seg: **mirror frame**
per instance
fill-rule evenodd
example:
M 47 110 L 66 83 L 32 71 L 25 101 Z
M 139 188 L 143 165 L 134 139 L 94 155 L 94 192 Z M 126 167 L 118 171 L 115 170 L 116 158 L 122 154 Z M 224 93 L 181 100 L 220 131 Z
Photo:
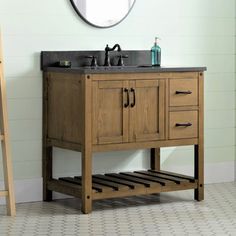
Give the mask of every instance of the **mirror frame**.
M 134 0 L 133 4 L 130 8 L 126 15 L 119 21 L 114 24 L 107 26 L 100 26 L 92 23 L 85 18 L 80 12 L 78 8 L 75 4 L 73 0 L 70 0 L 71 3 L 73 7 L 76 12 L 81 18 L 83 20 L 88 24 L 94 27 L 99 28 L 110 28 L 115 26 L 122 22 L 129 14 L 130 12 L 133 8 L 136 2 L 136 0 Z

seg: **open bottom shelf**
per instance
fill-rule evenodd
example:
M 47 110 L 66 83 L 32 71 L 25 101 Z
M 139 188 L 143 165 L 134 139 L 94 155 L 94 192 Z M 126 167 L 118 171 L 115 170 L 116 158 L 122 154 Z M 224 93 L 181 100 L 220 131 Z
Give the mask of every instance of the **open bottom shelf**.
M 163 171 L 150 170 L 146 171 L 137 171 L 131 172 L 111 173 L 102 175 L 100 174 L 92 176 L 92 200 L 128 196 L 146 194 L 150 194 L 162 192 L 174 191 L 190 189 L 194 189 L 197 188 L 197 180 L 190 176 L 183 175 L 171 172 Z M 48 182 L 48 189 L 54 191 L 60 192 L 71 195 L 77 197 L 81 197 L 82 191 L 82 180 L 81 176 L 77 176 L 73 177 L 64 177 L 57 180 L 54 179 Z

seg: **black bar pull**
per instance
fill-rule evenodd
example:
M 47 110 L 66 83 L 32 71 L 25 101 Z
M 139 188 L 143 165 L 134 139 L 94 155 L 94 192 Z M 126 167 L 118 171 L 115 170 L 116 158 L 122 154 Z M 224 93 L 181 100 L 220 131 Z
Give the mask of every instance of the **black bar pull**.
M 135 89 L 133 88 L 132 87 L 130 91 L 133 93 L 133 102 L 131 103 L 131 107 L 134 107 L 136 102 L 135 93 Z
M 190 122 L 186 123 L 176 123 L 176 125 L 174 126 L 179 127 L 188 127 L 192 126 L 192 123 L 188 123 Z
M 174 93 L 179 94 L 191 94 L 193 93 L 189 90 L 187 91 L 177 91 Z
M 126 88 L 125 87 L 124 91 L 127 95 L 127 100 L 125 104 L 124 105 L 124 106 L 126 109 L 129 105 L 129 90 Z

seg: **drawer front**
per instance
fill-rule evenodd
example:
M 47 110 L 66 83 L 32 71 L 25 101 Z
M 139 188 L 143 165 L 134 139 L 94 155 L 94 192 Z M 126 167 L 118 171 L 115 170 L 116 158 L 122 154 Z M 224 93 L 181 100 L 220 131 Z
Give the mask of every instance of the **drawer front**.
M 170 115 L 169 120 L 169 139 L 179 139 L 190 138 L 194 138 L 198 137 L 198 111 L 179 111 L 177 112 L 170 112 L 169 115 Z
M 191 106 L 198 105 L 198 79 L 170 79 L 169 83 L 170 88 L 169 92 L 169 96 L 170 106 Z

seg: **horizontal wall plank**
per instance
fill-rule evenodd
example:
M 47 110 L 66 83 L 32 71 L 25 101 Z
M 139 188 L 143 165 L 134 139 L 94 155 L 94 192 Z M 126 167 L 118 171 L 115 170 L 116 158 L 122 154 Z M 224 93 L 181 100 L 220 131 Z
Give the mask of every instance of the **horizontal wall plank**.
M 6 76 L 7 95 L 8 99 L 15 98 L 42 98 L 42 77 L 40 73 L 40 76 L 37 77 L 27 76 L 28 75 L 21 77 L 18 75 L 15 77 L 10 77 Z
M 26 141 L 26 140 L 30 141 L 35 140 L 33 141 L 38 141 L 42 139 L 42 121 L 40 120 L 11 120 L 10 122 L 9 120 L 10 137 L 11 141 L 18 141 L 22 140 Z
M 9 99 L 8 102 L 8 106 L 9 120 L 13 120 L 36 119 L 41 121 L 42 119 L 42 98 L 37 98 L 21 99 L 17 98 L 19 99 Z

